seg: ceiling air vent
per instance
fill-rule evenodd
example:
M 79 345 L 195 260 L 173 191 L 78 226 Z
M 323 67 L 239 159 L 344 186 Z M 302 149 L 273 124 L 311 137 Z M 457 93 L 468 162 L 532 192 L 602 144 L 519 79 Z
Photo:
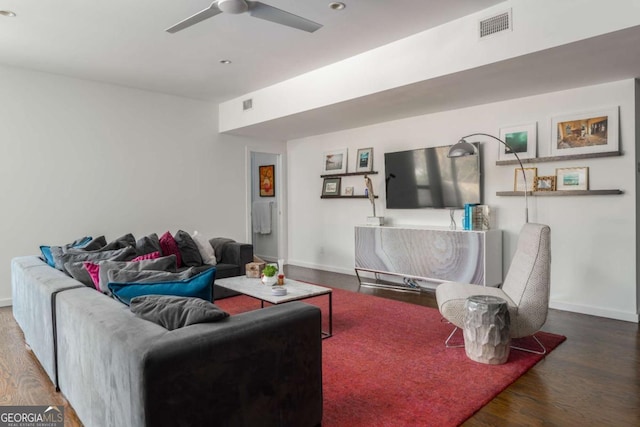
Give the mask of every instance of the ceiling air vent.
M 252 99 L 248 99 L 243 101 L 243 111 L 244 111 L 248 110 L 252 108 Z
M 484 19 L 479 22 L 479 35 L 480 39 L 505 31 L 512 29 L 511 9 L 510 10 L 485 19 Z

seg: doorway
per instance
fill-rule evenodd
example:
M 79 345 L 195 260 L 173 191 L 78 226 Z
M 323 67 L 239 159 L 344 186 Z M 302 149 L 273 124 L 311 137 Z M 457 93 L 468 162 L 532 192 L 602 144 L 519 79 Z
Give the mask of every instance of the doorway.
M 255 256 L 259 257 L 268 262 L 276 262 L 279 258 L 279 237 L 281 233 L 281 221 L 282 179 L 280 155 L 273 153 L 258 152 L 250 151 L 250 180 L 251 184 L 250 197 L 250 234 Z

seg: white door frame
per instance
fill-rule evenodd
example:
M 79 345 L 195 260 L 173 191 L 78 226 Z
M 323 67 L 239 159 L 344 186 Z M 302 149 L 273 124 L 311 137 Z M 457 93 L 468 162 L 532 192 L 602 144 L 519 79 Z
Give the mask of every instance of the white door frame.
M 246 188 L 246 227 L 245 231 L 246 237 L 245 241 L 252 242 L 253 238 L 252 220 L 251 216 L 252 202 L 252 187 L 253 172 L 251 168 L 251 158 L 253 153 L 263 153 L 275 155 L 277 156 L 275 172 L 276 173 L 275 186 L 275 195 L 277 207 L 277 222 L 278 226 L 277 237 L 278 242 L 277 247 L 277 259 L 287 259 L 287 220 L 286 209 L 287 205 L 286 188 L 286 153 L 272 149 L 255 146 L 247 146 L 245 152 Z

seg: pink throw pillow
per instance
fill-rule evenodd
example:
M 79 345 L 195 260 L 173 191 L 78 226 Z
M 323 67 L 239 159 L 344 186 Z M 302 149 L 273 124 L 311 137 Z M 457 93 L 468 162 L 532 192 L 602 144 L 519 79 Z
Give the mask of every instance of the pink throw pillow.
M 156 251 L 156 252 L 149 253 L 147 254 L 141 255 L 131 260 L 131 262 L 138 262 L 144 260 L 156 259 L 160 257 L 160 252 Z
M 89 262 L 84 262 L 84 267 L 90 276 L 94 284 L 95 288 L 99 291 L 99 277 L 100 265 Z
M 159 238 L 159 241 L 163 256 L 176 255 L 176 264 L 179 269 L 182 265 L 182 261 L 180 252 L 177 244 L 174 238 L 169 231 L 168 231 Z

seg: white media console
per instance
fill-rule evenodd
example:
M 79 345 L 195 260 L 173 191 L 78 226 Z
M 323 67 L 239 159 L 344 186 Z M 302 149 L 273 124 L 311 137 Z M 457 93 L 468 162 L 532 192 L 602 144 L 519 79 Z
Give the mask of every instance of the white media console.
M 416 281 L 427 282 L 427 287 L 432 288 L 443 282 L 454 282 L 471 283 L 486 286 L 496 286 L 502 283 L 502 230 L 471 231 L 442 228 L 411 226 L 355 226 L 355 269 L 360 285 L 367 285 L 389 287 L 411 290 L 424 287 L 415 285 Z M 378 279 L 374 282 L 367 282 L 365 277 L 361 277 L 362 272 L 372 274 L 376 280 L 382 275 L 404 279 L 398 284 L 392 280 L 381 283 Z

